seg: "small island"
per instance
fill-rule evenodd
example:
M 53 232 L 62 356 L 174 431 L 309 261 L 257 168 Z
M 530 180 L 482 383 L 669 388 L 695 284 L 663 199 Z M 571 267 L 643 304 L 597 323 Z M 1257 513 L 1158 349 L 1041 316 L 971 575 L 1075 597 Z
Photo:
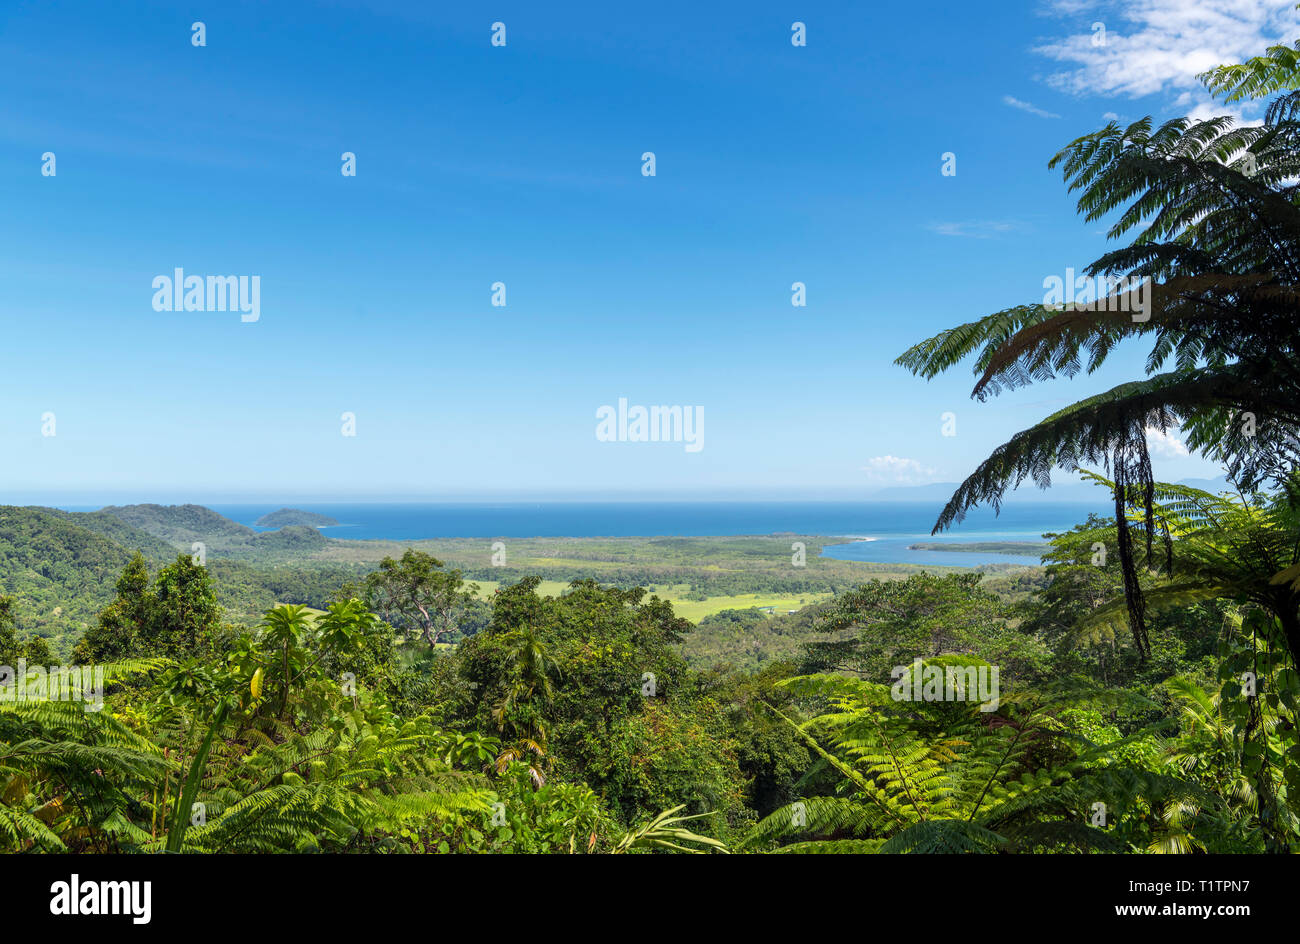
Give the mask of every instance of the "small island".
M 336 519 L 316 513 L 297 509 L 283 508 L 260 517 L 254 524 L 255 527 L 272 528 L 280 528 L 288 526 L 302 526 L 318 528 L 336 526 L 340 523 Z

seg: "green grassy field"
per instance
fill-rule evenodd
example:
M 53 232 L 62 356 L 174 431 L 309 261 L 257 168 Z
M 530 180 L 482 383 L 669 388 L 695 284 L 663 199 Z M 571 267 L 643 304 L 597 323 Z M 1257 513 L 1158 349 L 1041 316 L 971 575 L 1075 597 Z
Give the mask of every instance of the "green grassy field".
M 772 607 L 776 615 L 830 599 L 837 593 L 870 579 L 902 579 L 923 569 L 942 571 L 953 568 L 843 561 L 820 557 L 822 547 L 843 542 L 832 537 L 792 535 L 708 537 L 533 538 L 505 540 L 505 564 L 493 567 L 491 539 L 444 539 L 410 542 L 333 540 L 312 558 L 327 562 L 374 565 L 387 556 L 398 557 L 409 547 L 428 553 L 463 571 L 467 579 L 479 584 L 482 597 L 529 574 L 543 577 L 539 592 L 552 596 L 561 593 L 572 580 L 589 578 L 626 587 L 642 586 L 673 603 L 675 611 L 692 622 L 727 609 Z M 794 565 L 792 547 L 797 542 L 807 547 L 803 566 Z
M 689 600 L 667 596 L 674 604 L 674 611 L 679 615 L 696 622 L 705 617 L 729 609 L 739 609 L 772 607 L 777 615 L 833 598 L 828 592 L 793 595 L 780 595 L 756 593 L 709 597 L 702 601 Z
M 810 535 L 779 534 L 754 536 L 526 538 L 505 538 L 505 564 L 493 566 L 493 539 L 456 538 L 406 542 L 332 539 L 309 558 L 322 563 L 374 566 L 385 557 L 399 558 L 408 547 L 434 556 L 464 573 L 467 580 L 477 583 L 484 599 L 500 588 L 532 574 L 543 578 L 538 591 L 545 595 L 559 595 L 574 579 L 590 579 L 625 587 L 642 586 L 673 603 L 676 613 L 695 622 L 724 610 L 771 607 L 777 616 L 826 600 L 865 581 L 903 579 L 922 570 L 944 572 L 960 568 L 931 565 L 887 564 L 837 560 L 820 556 L 823 547 L 843 543 L 844 539 Z M 794 565 L 792 544 L 806 545 L 803 566 Z
M 568 582 L 553 580 L 543 580 L 538 586 L 538 593 L 544 596 L 555 596 L 563 592 L 568 586 Z M 478 596 L 483 599 L 487 599 L 497 590 L 507 583 L 502 581 L 482 580 L 471 581 L 479 586 Z
M 711 596 L 703 600 L 692 600 L 685 597 L 682 585 L 656 586 L 646 588 L 661 598 L 672 602 L 676 613 L 685 618 L 695 621 L 727 609 L 736 609 L 773 607 L 775 614 L 780 614 L 829 599 L 834 595 L 829 592 L 794 594 L 753 593 Z M 569 585 L 568 581 L 544 580 L 539 584 L 538 592 L 543 595 L 560 595 Z M 474 580 L 479 587 L 479 597 L 485 599 L 502 586 L 503 581 Z

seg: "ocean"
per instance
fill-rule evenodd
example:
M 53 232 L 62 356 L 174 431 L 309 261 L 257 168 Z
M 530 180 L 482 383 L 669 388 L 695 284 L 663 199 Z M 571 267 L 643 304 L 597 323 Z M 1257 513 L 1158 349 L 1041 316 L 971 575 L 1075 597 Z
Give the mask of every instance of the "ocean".
M 212 504 L 208 507 L 249 527 L 261 516 L 280 507 L 292 507 L 327 515 L 341 524 L 320 530 L 330 538 L 414 540 L 447 537 L 572 537 L 761 535 L 783 533 L 856 538 L 853 542 L 826 549 L 826 556 L 839 559 L 891 563 L 922 563 L 969 566 L 993 563 L 1039 563 L 1037 556 L 911 550 L 908 545 L 920 541 L 1036 541 L 1046 532 L 1066 530 L 1085 519 L 1090 511 L 1106 511 L 1102 505 L 1038 500 L 1013 503 L 996 516 L 989 509 L 975 509 L 958 528 L 932 538 L 929 531 L 942 506 L 939 502 L 759 501 L 549 502 L 345 503 Z

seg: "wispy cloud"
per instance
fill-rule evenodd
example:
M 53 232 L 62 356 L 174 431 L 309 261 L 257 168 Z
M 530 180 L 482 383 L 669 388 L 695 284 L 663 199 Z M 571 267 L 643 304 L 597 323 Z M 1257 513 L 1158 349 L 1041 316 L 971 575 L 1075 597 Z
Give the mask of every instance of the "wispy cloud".
M 867 475 L 868 481 L 872 483 L 911 484 L 922 484 L 933 480 L 937 470 L 923 465 L 914 459 L 885 455 L 871 458 L 862 469 Z
M 1012 96 L 1007 95 L 1003 97 L 1003 103 L 1009 106 L 1042 118 L 1053 119 L 1057 119 L 1061 117 L 1059 114 L 1053 113 L 1045 110 L 1025 101 L 1020 100 Z
M 986 239 L 1021 228 L 1021 224 L 1011 221 L 975 220 L 973 221 L 955 221 L 931 223 L 927 225 L 927 229 L 939 235 L 945 236 Z

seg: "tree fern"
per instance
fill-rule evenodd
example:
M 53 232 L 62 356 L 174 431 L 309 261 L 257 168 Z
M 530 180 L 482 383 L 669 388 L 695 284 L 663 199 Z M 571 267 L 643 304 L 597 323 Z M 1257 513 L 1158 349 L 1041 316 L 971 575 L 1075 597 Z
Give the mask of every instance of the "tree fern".
M 827 710 L 796 726 L 814 751 L 844 775 L 838 795 L 806 798 L 780 808 L 756 825 L 743 843 L 746 848 L 810 852 L 823 841 L 832 849 L 891 853 L 1105 850 L 1125 851 L 1124 841 L 1088 824 L 1087 811 L 1095 802 L 1109 802 L 1114 810 L 1139 809 L 1143 804 L 1196 794 L 1196 788 L 1174 777 L 1107 767 L 1106 757 L 1121 744 L 1093 745 L 1067 734 L 1056 720 L 1057 712 L 1075 703 L 1131 700 L 1134 696 L 1102 690 L 1084 682 L 1063 683 L 1051 692 L 1007 694 L 997 714 L 975 711 L 952 717 L 938 705 L 893 701 L 886 687 L 830 675 L 791 679 L 787 685 L 803 697 L 820 699 Z M 1062 757 L 1057 766 L 1043 767 L 1032 758 L 1043 754 Z

